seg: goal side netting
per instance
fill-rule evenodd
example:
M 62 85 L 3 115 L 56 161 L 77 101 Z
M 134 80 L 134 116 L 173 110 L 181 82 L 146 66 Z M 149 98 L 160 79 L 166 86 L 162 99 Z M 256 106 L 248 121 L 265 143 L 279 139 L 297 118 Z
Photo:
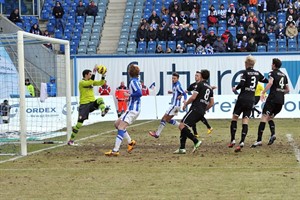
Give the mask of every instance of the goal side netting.
M 59 143 L 66 142 L 69 136 L 67 133 L 71 133 L 71 79 L 70 50 L 69 41 L 41 36 L 21 31 L 14 34 L 1 34 L 0 37 L 0 155 L 11 155 L 16 154 L 27 155 L 28 145 L 39 143 L 46 143 L 51 144 L 57 142 Z

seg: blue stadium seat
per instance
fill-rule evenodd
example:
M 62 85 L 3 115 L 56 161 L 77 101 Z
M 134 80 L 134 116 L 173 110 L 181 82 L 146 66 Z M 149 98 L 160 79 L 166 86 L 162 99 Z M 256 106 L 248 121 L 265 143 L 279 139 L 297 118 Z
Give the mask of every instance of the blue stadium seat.
M 196 53 L 195 52 L 195 46 L 190 46 L 188 47 L 187 48 L 187 53 L 192 54 Z
M 74 24 L 68 23 L 65 24 L 65 29 L 72 30 L 74 26 L 72 25 Z
M 60 29 L 56 29 L 58 30 L 55 30 L 54 35 L 55 38 L 62 39 L 63 35 L 63 33 Z
M 139 41 L 138 44 L 138 48 L 141 49 L 145 50 L 146 48 L 146 42 L 144 41 Z
M 96 48 L 94 47 L 88 47 L 87 50 L 87 54 L 96 54 Z
M 48 32 L 52 34 L 53 32 L 54 34 L 54 27 L 55 25 L 49 22 L 47 25 L 47 28 Z
M 23 23 L 21 22 L 16 22 L 16 24 L 19 28 L 23 29 Z
M 278 39 L 278 46 L 285 45 L 286 47 L 286 39 Z
M 154 47 L 152 47 L 148 46 L 147 51 L 148 54 L 152 54 L 155 53 L 156 48 Z
M 282 44 L 280 45 L 278 45 L 278 52 L 286 52 L 287 50 L 286 45 Z
M 78 22 L 82 24 L 84 23 L 84 17 L 82 16 L 77 16 L 76 18 L 76 22 Z
M 268 42 L 268 46 L 276 46 L 276 42 L 277 41 L 273 40 Z
M 168 41 L 167 46 L 168 44 L 168 47 L 172 49 L 173 53 L 176 48 L 176 41 Z
M 155 50 L 157 44 L 156 41 L 149 41 L 148 44 L 148 48 L 150 48 L 150 47 Z
M 268 52 L 276 52 L 276 46 L 274 45 L 268 45 Z
M 138 48 L 137 49 L 137 54 L 145 54 L 146 52 L 146 48 L 140 47 Z
M 177 40 L 177 45 L 180 44 L 182 46 L 180 47 L 185 47 L 185 44 L 183 40 L 179 40 L 178 42 Z
M 228 29 L 233 36 L 236 37 L 236 27 L 228 27 Z
M 253 12 L 256 13 L 257 12 L 257 8 L 255 6 L 252 6 L 248 7 L 249 12 Z
M 72 32 L 71 30 L 67 29 L 65 29 L 64 32 L 64 36 L 67 36 L 67 38 L 71 38 Z
M 48 20 L 49 18 L 49 12 L 46 10 L 42 10 L 41 14 L 41 18 L 44 20 Z
M 164 52 L 166 51 L 166 41 L 158 41 L 158 44 L 161 45 Z
M 297 51 L 297 44 L 295 43 L 291 44 L 289 44 L 288 49 L 288 51 Z
M 136 48 L 130 47 L 128 47 L 127 50 L 127 54 L 130 54 L 131 55 L 136 53 Z
M 219 27 L 218 30 L 217 35 L 220 36 L 225 32 L 226 28 L 222 27 Z
M 217 31 L 216 27 L 212 26 L 208 28 L 208 32 L 213 31 L 214 31 L 215 35 L 217 32 Z
M 292 45 L 296 46 L 297 42 L 296 39 L 288 39 L 288 46 Z
M 126 52 L 126 51 L 125 47 L 118 47 L 117 52 L 117 54 L 125 54 Z
M 53 16 L 49 16 L 48 22 L 54 24 L 55 24 L 55 17 Z
M 266 52 L 266 46 L 262 45 L 259 45 L 257 49 L 257 52 Z
M 227 24 L 226 20 L 220 20 L 219 22 L 219 26 L 224 27 L 226 28 Z

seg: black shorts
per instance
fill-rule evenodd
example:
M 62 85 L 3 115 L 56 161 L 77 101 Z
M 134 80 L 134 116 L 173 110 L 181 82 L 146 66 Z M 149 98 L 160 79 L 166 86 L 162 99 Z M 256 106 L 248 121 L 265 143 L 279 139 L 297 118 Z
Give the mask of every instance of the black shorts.
M 196 110 L 197 109 L 190 109 L 185 115 L 181 121 L 183 123 L 190 127 L 194 126 L 195 124 L 204 118 L 203 112 L 202 114 L 201 112 Z
M 269 116 L 274 117 L 281 111 L 283 105 L 281 104 L 274 103 L 270 102 L 266 102 L 263 108 L 263 114 L 265 114 Z
M 234 108 L 233 115 L 240 116 L 242 112 L 243 114 L 242 118 L 246 118 L 244 117 L 250 118 L 253 106 L 253 103 L 255 102 L 251 102 L 240 100 L 238 99 L 236 103 Z
M 98 109 L 99 105 L 97 103 L 97 99 L 96 101 L 86 104 L 81 104 L 79 107 L 78 114 L 79 112 L 78 120 L 82 120 L 81 121 L 88 119 L 89 115 L 89 113 L 93 112 L 93 111 Z

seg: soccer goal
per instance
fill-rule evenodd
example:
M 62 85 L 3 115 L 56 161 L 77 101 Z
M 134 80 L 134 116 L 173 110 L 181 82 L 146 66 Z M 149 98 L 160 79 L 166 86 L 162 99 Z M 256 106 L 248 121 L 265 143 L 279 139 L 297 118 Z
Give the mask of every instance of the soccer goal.
M 66 142 L 72 129 L 71 118 L 71 79 L 70 50 L 69 41 L 36 35 L 22 31 L 12 34 L 1 34 L 0 37 L 0 155 L 7 155 L 20 154 L 24 156 L 27 155 L 28 145 L 38 143 L 49 144 Z

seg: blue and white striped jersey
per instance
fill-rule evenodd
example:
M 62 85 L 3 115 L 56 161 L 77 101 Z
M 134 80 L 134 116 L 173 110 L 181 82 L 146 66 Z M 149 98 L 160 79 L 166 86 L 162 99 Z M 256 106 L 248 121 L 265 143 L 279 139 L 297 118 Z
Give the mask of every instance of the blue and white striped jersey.
M 171 101 L 171 105 L 176 106 L 181 106 L 181 98 L 177 98 L 180 96 L 184 96 L 184 100 L 188 99 L 187 98 L 187 95 L 183 89 L 182 90 L 181 84 L 178 80 L 175 84 L 174 82 L 172 88 L 172 93 L 173 95 Z
M 142 95 L 141 84 L 138 78 L 132 78 L 129 83 L 129 91 L 130 95 L 128 103 L 128 110 L 132 110 L 138 112 L 140 112 L 141 108 L 141 97 Z

